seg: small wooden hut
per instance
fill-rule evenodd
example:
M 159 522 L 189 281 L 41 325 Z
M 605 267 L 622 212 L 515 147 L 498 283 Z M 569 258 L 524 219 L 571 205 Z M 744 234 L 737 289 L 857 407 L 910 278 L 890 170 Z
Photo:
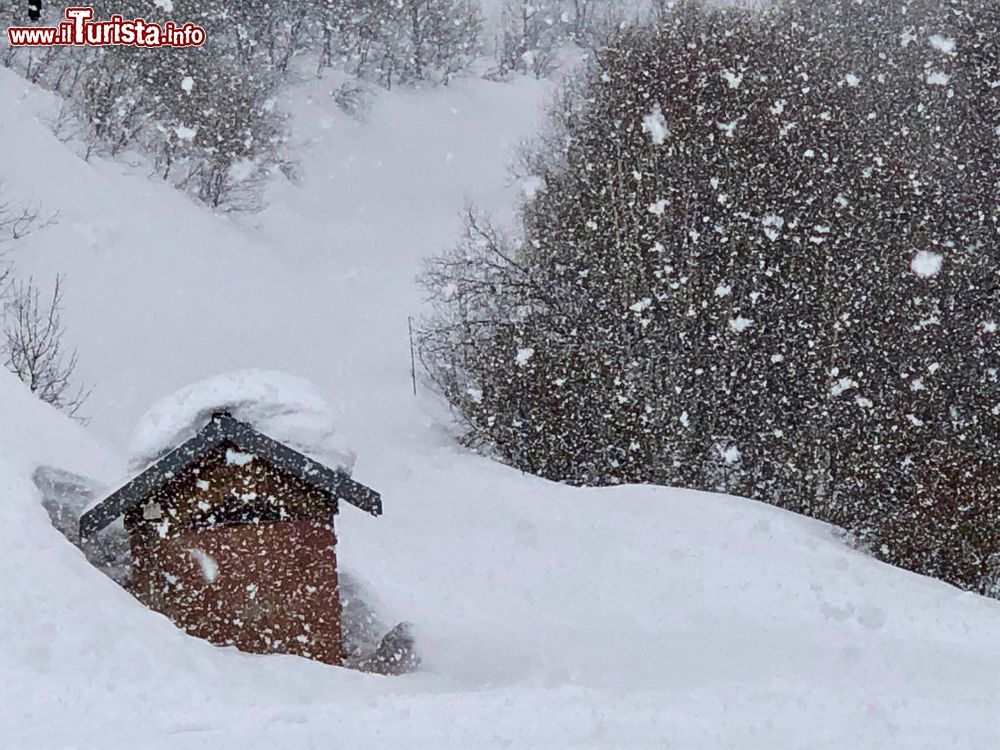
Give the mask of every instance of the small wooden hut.
M 168 453 L 84 515 L 80 522 L 81 538 L 89 537 L 122 516 L 130 540 L 132 563 L 131 590 L 138 599 L 191 634 L 221 645 L 233 645 L 246 652 L 295 654 L 332 664 L 341 664 L 342 648 L 334 520 L 342 500 L 376 516 L 382 513 L 380 494 L 352 480 L 344 470 L 326 467 L 225 413 L 217 413 L 198 433 Z

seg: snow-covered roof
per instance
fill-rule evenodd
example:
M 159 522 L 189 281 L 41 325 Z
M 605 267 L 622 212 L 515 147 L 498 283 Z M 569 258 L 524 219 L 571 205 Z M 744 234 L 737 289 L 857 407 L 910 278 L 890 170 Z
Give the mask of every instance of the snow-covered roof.
M 296 477 L 320 492 L 332 513 L 338 512 L 338 502 L 343 500 L 376 516 L 382 513 L 381 498 L 377 492 L 352 480 L 347 472 L 339 468 L 330 468 L 256 430 L 251 424 L 237 420 L 227 412 L 214 414 L 202 429 L 147 468 L 108 497 L 89 508 L 80 519 L 80 536 L 85 539 L 104 528 L 216 449 L 227 445 L 227 461 L 241 462 L 259 457 L 274 467 Z M 239 452 L 236 459 L 229 458 L 233 447 Z
M 239 421 L 330 468 L 350 474 L 356 457 L 338 430 L 330 405 L 310 382 L 299 377 L 275 371 L 248 369 L 218 375 L 183 388 L 155 403 L 140 420 L 134 433 L 130 450 L 130 470 L 136 474 L 192 437 L 209 422 L 213 414 L 226 411 Z

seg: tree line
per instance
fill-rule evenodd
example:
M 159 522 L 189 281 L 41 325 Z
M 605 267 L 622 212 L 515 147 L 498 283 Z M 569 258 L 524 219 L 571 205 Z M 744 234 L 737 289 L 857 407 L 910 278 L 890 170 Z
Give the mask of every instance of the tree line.
M 477 65 L 486 77 L 503 81 L 517 74 L 550 75 L 558 68 L 559 49 L 593 41 L 622 14 L 614 0 L 505 0 L 500 17 L 487 23 L 477 0 L 292 0 L 252 2 L 237 0 L 177 0 L 157 6 L 143 0 L 94 0 L 96 20 L 117 15 L 154 21 L 194 22 L 208 30 L 208 43 L 202 48 L 146 50 L 126 47 L 25 49 L 9 47 L 0 53 L 1 62 L 66 99 L 55 129 L 66 140 L 81 145 L 85 159 L 97 154 L 114 157 L 134 149 L 149 156 L 154 174 L 213 208 L 235 211 L 260 208 L 260 184 L 277 171 L 294 178 L 294 165 L 284 150 L 288 125 L 276 102 L 283 83 L 312 66 L 317 75 L 334 68 L 352 77 L 334 93 L 334 100 L 350 113 L 363 109 L 367 84 L 381 87 L 443 85 Z M 15 0 L 0 0 L 0 24 L 26 24 L 27 6 Z
M 685 1 L 653 23 L 613 32 L 581 76 L 568 83 L 535 145 L 526 151 L 517 170 L 528 190 L 515 227 L 503 227 L 472 210 L 458 246 L 430 261 L 423 279 L 433 308 L 420 330 L 420 352 L 430 378 L 454 408 L 468 443 L 526 472 L 583 485 L 641 482 L 691 487 L 752 497 L 840 525 L 864 548 L 886 561 L 989 595 L 1000 594 L 1000 345 L 1000 208 L 1000 5 L 993 0 L 784 0 L 763 9 L 716 9 Z

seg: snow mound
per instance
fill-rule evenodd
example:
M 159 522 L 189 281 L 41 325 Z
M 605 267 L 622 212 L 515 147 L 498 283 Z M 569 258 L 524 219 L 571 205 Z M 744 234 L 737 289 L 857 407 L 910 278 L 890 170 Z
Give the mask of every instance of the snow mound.
M 80 425 L 41 401 L 14 375 L 0 367 L 0 455 L 8 464 L 16 467 L 19 480 L 30 480 L 40 471 L 72 474 L 86 479 L 96 487 L 110 485 L 121 471 L 122 461 L 111 447 L 96 439 Z
M 140 420 L 132 439 L 130 469 L 137 472 L 145 468 L 196 434 L 217 412 L 226 411 L 238 420 L 246 422 L 262 433 L 330 467 L 350 472 L 354 464 L 355 456 L 337 429 L 330 405 L 310 382 L 302 378 L 275 371 L 250 369 L 221 374 L 185 387 L 155 403 Z

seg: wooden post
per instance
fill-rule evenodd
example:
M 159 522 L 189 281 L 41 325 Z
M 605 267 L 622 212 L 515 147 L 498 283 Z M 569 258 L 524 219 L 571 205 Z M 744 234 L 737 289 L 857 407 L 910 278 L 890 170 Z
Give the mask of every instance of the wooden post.
M 411 377 L 414 397 L 417 395 L 417 386 L 415 374 L 415 353 L 413 335 L 412 317 L 408 315 L 408 323 L 411 363 Z

